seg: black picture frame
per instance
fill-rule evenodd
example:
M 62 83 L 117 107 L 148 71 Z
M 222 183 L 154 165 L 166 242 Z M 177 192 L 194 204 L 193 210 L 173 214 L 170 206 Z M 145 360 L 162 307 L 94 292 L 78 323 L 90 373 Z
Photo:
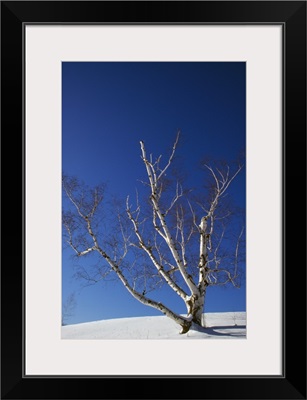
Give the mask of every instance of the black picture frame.
M 1 222 L 2 226 L 1 269 L 1 399 L 306 399 L 306 201 L 306 1 L 300 1 L 125 1 L 1 1 L 1 143 L 2 171 Z M 112 24 L 160 24 L 191 24 L 195 23 L 218 24 L 282 24 L 284 33 L 283 104 L 284 113 L 283 124 L 283 283 L 283 370 L 282 376 L 132 376 L 119 377 L 37 376 L 24 376 L 24 307 L 25 237 L 25 178 L 24 95 L 23 68 L 24 56 L 23 30 L 26 23 L 48 24 L 52 23 L 77 24 L 107 23 Z

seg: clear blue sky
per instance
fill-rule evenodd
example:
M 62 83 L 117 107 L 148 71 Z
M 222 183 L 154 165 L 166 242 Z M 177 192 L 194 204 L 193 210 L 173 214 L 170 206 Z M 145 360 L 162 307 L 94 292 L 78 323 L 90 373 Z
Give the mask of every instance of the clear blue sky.
M 140 157 L 140 140 L 144 141 L 149 152 L 156 156 L 167 153 L 179 129 L 182 133 L 178 150 L 182 169 L 186 171 L 190 186 L 201 187 L 204 180 L 204 174 L 199 167 L 200 161 L 206 157 L 232 161 L 245 151 L 246 78 L 245 63 L 195 62 L 63 62 L 62 67 L 62 165 L 64 173 L 77 176 L 88 184 L 107 183 L 107 192 L 124 198 L 128 195 L 135 196 L 135 189 L 141 184 L 138 180 L 144 178 L 144 166 Z M 74 292 L 76 296 L 76 305 L 73 316 L 66 323 L 74 323 L 113 318 L 152 315 L 161 315 L 158 311 L 141 304 L 128 293 L 121 283 L 110 282 L 84 287 L 82 282 L 73 278 L 75 261 L 71 258 L 72 250 L 64 249 L 62 260 L 62 294 L 64 302 L 70 293 Z M 208 287 L 205 312 L 230 311 L 244 311 L 246 307 L 246 293 L 244 282 L 240 289 L 217 287 Z M 245 207 L 245 169 L 233 183 L 230 193 L 239 207 Z M 175 311 L 185 314 L 186 310 L 180 298 L 164 288 L 161 292 L 162 297 Z

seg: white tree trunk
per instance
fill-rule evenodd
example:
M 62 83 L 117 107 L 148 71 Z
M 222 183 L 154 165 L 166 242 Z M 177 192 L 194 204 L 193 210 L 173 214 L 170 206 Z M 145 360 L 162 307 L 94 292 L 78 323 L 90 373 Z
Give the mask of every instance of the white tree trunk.
M 202 324 L 202 316 L 204 309 L 206 290 L 203 291 L 198 293 L 199 294 L 194 294 L 188 298 L 185 303 L 186 303 L 188 318 L 189 318 L 196 324 L 201 326 Z
M 206 165 L 214 180 L 214 196 L 208 207 L 202 207 L 205 214 L 202 218 L 199 225 L 196 213 L 190 204 L 193 220 L 192 230 L 185 227 L 185 210 L 181 207 L 179 199 L 185 194 L 178 181 L 173 198 L 161 198 L 165 190 L 163 179 L 166 172 L 172 163 L 179 138 L 178 132 L 171 154 L 163 168 L 160 163 L 161 155 L 155 162 L 151 156 L 147 159 L 144 142 L 140 142 L 143 161 L 146 169 L 150 191 L 150 201 L 152 209 L 152 226 L 153 238 L 149 241 L 143 231 L 145 219 L 140 218 L 140 205 L 133 212 L 127 197 L 126 210 L 129 219 L 132 223 L 135 239 L 130 239 L 130 230 L 127 234 L 120 224 L 123 243 L 123 248 L 120 257 L 122 261 L 126 255 L 131 244 L 146 253 L 160 278 L 184 301 L 187 311 L 187 318 L 174 312 L 162 303 L 151 299 L 140 289 L 136 290 L 135 285 L 115 255 L 108 254 L 106 243 L 103 239 L 101 247 L 99 236 L 96 232 L 96 225 L 92 223 L 98 208 L 103 199 L 103 187 L 98 187 L 91 191 L 84 198 L 84 191 L 79 192 L 80 185 L 76 180 L 63 177 L 63 187 L 68 198 L 74 206 L 76 217 L 69 212 L 64 215 L 63 223 L 67 231 L 67 242 L 79 258 L 93 252 L 98 252 L 105 260 L 131 295 L 143 304 L 157 309 L 180 325 L 182 329 L 181 333 L 188 332 L 193 323 L 202 327 L 206 290 L 209 285 L 231 283 L 235 284 L 237 276 L 239 244 L 243 231 L 239 235 L 235 250 L 234 272 L 220 267 L 221 258 L 219 254 L 219 248 L 223 240 L 224 230 L 220 235 L 217 246 L 212 239 L 216 237 L 214 230 L 216 218 L 216 211 L 221 199 L 232 181 L 241 170 L 241 165 L 232 175 L 228 166 L 225 170 L 218 168 L 214 169 Z M 196 273 L 192 270 L 186 250 L 192 235 L 199 233 L 199 258 Z M 78 236 L 78 229 L 83 225 L 86 233 L 81 232 L 81 242 Z M 156 238 L 164 240 L 164 246 L 160 246 Z M 219 274 L 227 277 L 218 281 Z M 175 226 L 169 215 L 175 217 Z

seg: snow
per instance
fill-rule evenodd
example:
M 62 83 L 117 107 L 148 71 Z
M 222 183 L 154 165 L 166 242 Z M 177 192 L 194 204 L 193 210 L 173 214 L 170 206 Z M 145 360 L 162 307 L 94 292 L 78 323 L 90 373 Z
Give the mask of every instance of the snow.
M 111 319 L 70 325 L 62 326 L 62 339 L 99 339 L 161 339 L 181 340 L 200 339 L 246 339 L 246 312 L 228 312 L 222 313 L 206 313 L 204 316 L 206 323 L 206 328 L 198 328 L 193 326 L 187 334 L 179 334 L 181 327 L 169 318 L 164 316 L 135 317 Z

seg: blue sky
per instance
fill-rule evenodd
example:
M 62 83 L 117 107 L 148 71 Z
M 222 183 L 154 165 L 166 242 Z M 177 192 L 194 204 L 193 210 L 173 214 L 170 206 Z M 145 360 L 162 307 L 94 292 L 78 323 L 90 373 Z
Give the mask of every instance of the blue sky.
M 124 198 L 128 195 L 133 199 L 136 189 L 141 185 L 139 180 L 145 177 L 144 166 L 140 157 L 140 140 L 144 141 L 148 152 L 156 156 L 162 154 L 166 156 L 175 139 L 177 131 L 181 132 L 180 141 L 177 154 L 180 159 L 180 167 L 185 173 L 190 186 L 201 189 L 205 178 L 199 162 L 207 157 L 230 162 L 245 152 L 245 136 L 246 110 L 245 63 L 198 62 L 63 62 L 62 67 L 62 165 L 64 173 L 76 176 L 90 185 L 106 182 L 108 194 Z M 153 315 L 162 315 L 157 311 L 141 304 L 130 295 L 120 282 L 113 281 L 85 287 L 81 281 L 73 279 L 75 261 L 70 249 L 63 249 L 62 264 L 62 296 L 64 302 L 71 293 L 75 293 L 76 305 L 73 316 L 66 322 L 75 323 L 112 318 Z M 227 311 L 244 311 L 246 307 L 246 293 L 244 282 L 241 288 L 209 287 L 206 299 L 205 312 Z M 240 207 L 245 208 L 245 169 L 233 183 L 229 193 Z M 175 312 L 186 313 L 185 307 L 179 298 L 163 288 L 159 294 Z M 79 262 L 86 266 L 86 259 Z

